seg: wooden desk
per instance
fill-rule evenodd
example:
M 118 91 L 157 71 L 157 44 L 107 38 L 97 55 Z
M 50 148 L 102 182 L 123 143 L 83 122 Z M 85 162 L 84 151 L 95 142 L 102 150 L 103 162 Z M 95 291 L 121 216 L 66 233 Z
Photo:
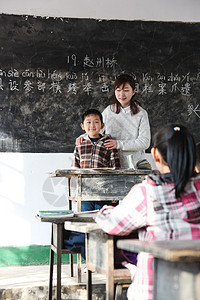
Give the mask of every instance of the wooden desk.
M 57 255 L 57 277 L 56 298 L 57 300 L 61 300 L 61 258 L 62 254 L 71 254 L 74 252 L 71 250 L 65 249 L 63 245 L 63 236 L 64 224 L 66 220 L 70 225 L 73 220 L 73 223 L 76 223 L 79 228 L 82 228 L 81 225 L 87 225 L 84 227 L 89 228 L 90 224 L 91 224 L 94 229 L 98 225 L 94 222 L 93 215 L 90 217 L 87 216 L 77 217 L 58 218 L 52 217 L 44 218 L 37 216 L 36 217 L 39 221 L 43 222 L 47 222 L 51 223 L 52 228 L 51 231 L 51 235 L 50 258 L 50 264 L 49 287 L 49 295 L 48 300 L 52 300 L 53 276 L 54 255 L 54 251 Z M 80 264 L 79 258 L 81 258 L 80 254 L 78 259 L 77 264 L 79 263 Z M 78 276 L 79 278 L 81 275 L 79 271 Z M 80 266 L 78 266 L 78 270 L 80 270 Z M 77 251 L 73 253 L 77 254 Z
M 78 211 L 80 211 L 81 205 L 81 201 L 103 201 L 122 200 L 128 193 L 134 184 L 141 182 L 147 174 L 154 173 L 158 173 L 158 171 L 140 170 L 128 169 L 96 168 L 98 169 L 71 169 L 57 170 L 49 175 L 52 177 L 64 177 L 68 178 L 68 199 L 74 201 L 78 201 Z M 71 206 L 68 207 L 71 209 Z
M 66 177 L 68 180 L 68 189 L 69 209 L 72 209 L 71 201 L 78 201 L 78 211 L 81 211 L 81 201 L 103 201 L 122 200 L 130 190 L 134 184 L 141 182 L 144 179 L 145 175 L 152 173 L 152 171 L 145 170 L 121 169 L 99 169 L 71 169 L 57 170 L 49 174 L 52 177 Z M 40 221 L 45 222 L 51 222 L 52 224 L 51 253 L 50 251 L 50 277 L 52 277 L 53 271 L 53 260 L 54 252 L 57 252 L 57 299 L 60 299 L 61 291 L 61 253 L 67 253 L 67 249 L 63 250 L 62 239 L 62 235 L 64 220 L 53 219 L 51 218 L 47 219 L 41 218 Z M 52 299 L 52 280 L 50 280 L 50 287 L 49 285 L 50 294 L 49 299 Z M 80 272 L 78 272 L 78 282 L 80 282 Z M 78 262 L 80 257 L 78 253 Z M 74 268 L 71 264 L 71 270 Z M 67 229 L 71 231 L 75 229 Z M 74 217 L 72 221 L 75 221 Z
M 176 300 L 200 300 L 200 240 L 180 240 L 158 241 L 151 241 L 121 240 L 117 241 L 117 247 L 126 250 L 138 252 L 150 252 L 154 257 L 154 300 L 169 300 L 167 299 Z
M 95 222 L 93 218 L 94 214 L 91 214 L 91 217 L 87 215 L 87 216 L 62 218 L 55 218 L 51 217 L 47 218 L 36 216 L 37 219 L 42 222 L 50 222 L 52 226 L 51 237 L 50 262 L 49 291 L 49 300 L 52 300 L 52 286 L 54 258 L 54 251 L 57 255 L 57 280 L 56 299 L 61 300 L 61 255 L 65 254 L 72 252 L 63 248 L 63 229 L 85 233 L 86 237 L 86 255 L 87 277 L 87 288 L 88 300 L 92 300 L 92 272 L 97 272 L 106 276 L 106 300 L 114 300 L 114 286 L 116 282 L 130 282 L 130 272 L 126 269 L 115 269 L 114 264 L 114 236 L 104 233 Z M 124 237 L 117 237 L 123 239 L 130 238 L 130 236 Z
M 86 245 L 86 253 L 87 261 L 86 259 L 88 281 L 87 282 L 88 296 L 88 300 L 92 300 L 92 272 L 97 272 L 106 276 L 106 300 L 113 300 L 115 295 L 115 283 L 121 283 L 123 282 L 131 284 L 131 276 L 129 270 L 125 268 L 120 268 L 116 269 L 114 265 L 114 238 L 121 239 L 130 239 L 130 236 L 126 236 L 116 237 L 112 235 L 108 235 L 100 229 L 91 231 L 87 232 Z M 131 236 L 133 238 L 137 238 L 137 233 L 133 233 Z

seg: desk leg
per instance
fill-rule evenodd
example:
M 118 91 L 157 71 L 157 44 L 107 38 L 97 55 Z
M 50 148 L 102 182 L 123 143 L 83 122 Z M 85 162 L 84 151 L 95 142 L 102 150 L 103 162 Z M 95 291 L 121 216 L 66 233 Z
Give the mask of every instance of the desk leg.
M 109 237 L 111 238 L 107 240 L 106 247 L 106 262 L 107 266 L 106 277 L 106 300 L 114 300 L 114 280 L 113 276 L 114 264 L 114 242 L 113 237 Z
M 62 235 L 63 223 L 57 223 L 59 224 L 54 224 L 57 228 L 57 300 L 61 300 L 61 257 L 62 241 Z
M 92 300 L 92 272 L 89 270 L 87 270 L 87 300 Z
M 53 272 L 54 256 L 54 252 L 50 247 L 50 268 L 49 283 L 49 294 L 48 299 L 51 300 L 52 300 L 52 296 L 53 280 Z M 53 242 L 53 225 L 52 223 L 51 239 L 51 246 Z
M 71 277 L 75 276 L 74 275 L 73 268 L 73 254 L 71 253 L 69 254 L 70 258 L 70 267 Z
M 81 283 L 81 254 L 78 253 L 77 256 L 77 271 L 78 283 Z
M 109 276 L 109 271 L 106 275 L 106 300 L 114 300 L 114 282 L 113 275 L 111 276 Z
M 88 233 L 86 233 L 85 236 L 85 244 L 86 250 L 85 248 L 86 252 L 86 259 L 87 275 L 87 300 L 92 300 L 92 272 L 89 270 L 88 269 L 87 263 L 88 251 Z

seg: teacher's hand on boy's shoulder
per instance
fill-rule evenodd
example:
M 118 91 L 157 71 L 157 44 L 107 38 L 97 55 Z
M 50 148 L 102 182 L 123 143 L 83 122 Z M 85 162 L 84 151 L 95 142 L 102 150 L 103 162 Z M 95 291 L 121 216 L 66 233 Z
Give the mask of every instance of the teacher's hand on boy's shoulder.
M 117 141 L 114 139 L 107 139 L 104 143 L 105 147 L 108 149 L 117 149 Z
M 75 141 L 76 146 L 80 145 L 83 141 L 83 136 L 78 136 L 80 137 L 76 138 L 76 143 Z

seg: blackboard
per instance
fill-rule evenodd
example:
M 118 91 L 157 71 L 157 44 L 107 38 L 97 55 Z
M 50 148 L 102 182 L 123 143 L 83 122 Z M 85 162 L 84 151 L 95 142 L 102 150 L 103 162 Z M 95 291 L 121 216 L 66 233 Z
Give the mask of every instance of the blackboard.
M 36 153 L 43 152 L 73 152 L 75 139 L 82 131 L 80 127 L 82 113 L 88 108 L 96 108 L 102 111 L 108 105 L 113 94 L 113 83 L 117 75 L 123 72 L 127 72 L 133 75 L 136 81 L 136 97 L 148 112 L 149 116 L 152 135 L 161 124 L 176 122 L 184 124 L 194 133 L 196 141 L 199 142 L 200 122 L 200 23 L 106 20 L 63 18 L 44 18 L 40 17 L 8 15 L 2 14 L 0 18 L 0 152 L 31 152 Z

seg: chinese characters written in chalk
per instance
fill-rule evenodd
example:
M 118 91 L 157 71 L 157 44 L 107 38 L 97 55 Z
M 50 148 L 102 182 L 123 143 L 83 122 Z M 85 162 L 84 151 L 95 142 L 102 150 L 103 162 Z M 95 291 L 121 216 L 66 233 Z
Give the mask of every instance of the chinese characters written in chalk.
M 199 119 L 200 117 L 200 108 L 198 104 L 195 108 L 193 104 L 189 104 L 188 107 L 188 116 L 190 116 L 193 112 Z
M 42 69 L 32 70 L 26 69 L 21 72 L 14 68 L 10 68 L 9 70 L 0 69 L 0 92 L 8 89 L 12 92 L 23 92 L 28 95 L 37 91 L 44 93 L 48 91 L 54 94 L 68 93 L 76 96 L 79 93 L 84 93 L 91 96 L 94 92 L 98 91 L 102 93 L 109 93 L 113 88 L 113 82 L 115 79 L 111 71 L 109 78 L 107 73 L 86 71 L 82 72 L 60 72 L 56 70 L 40 70 Z M 174 74 L 173 72 L 166 74 L 157 73 L 153 75 L 144 72 L 140 74 L 131 73 L 136 82 L 136 93 L 143 95 L 151 94 L 163 96 L 174 93 L 189 97 L 192 95 L 192 87 L 195 79 L 196 82 L 200 82 L 200 73 L 191 76 L 190 72 L 183 74 Z M 93 61 L 86 60 L 85 63 L 90 64 L 92 69 Z M 101 58 L 101 64 L 106 62 Z M 77 63 L 74 57 L 74 64 Z M 96 64 L 100 63 L 97 59 Z M 110 66 L 113 64 L 109 61 Z
M 72 56 L 68 55 L 66 61 L 67 64 L 73 66 L 71 67 L 76 67 L 78 64 L 79 63 L 84 69 L 88 67 L 88 68 L 92 69 L 93 68 L 105 68 L 115 70 L 116 66 L 118 65 L 117 61 L 114 56 L 110 57 L 106 57 L 104 56 L 92 58 L 88 55 L 85 55 L 85 56 L 82 60 L 78 59 L 76 54 L 75 54 L 70 55 Z

